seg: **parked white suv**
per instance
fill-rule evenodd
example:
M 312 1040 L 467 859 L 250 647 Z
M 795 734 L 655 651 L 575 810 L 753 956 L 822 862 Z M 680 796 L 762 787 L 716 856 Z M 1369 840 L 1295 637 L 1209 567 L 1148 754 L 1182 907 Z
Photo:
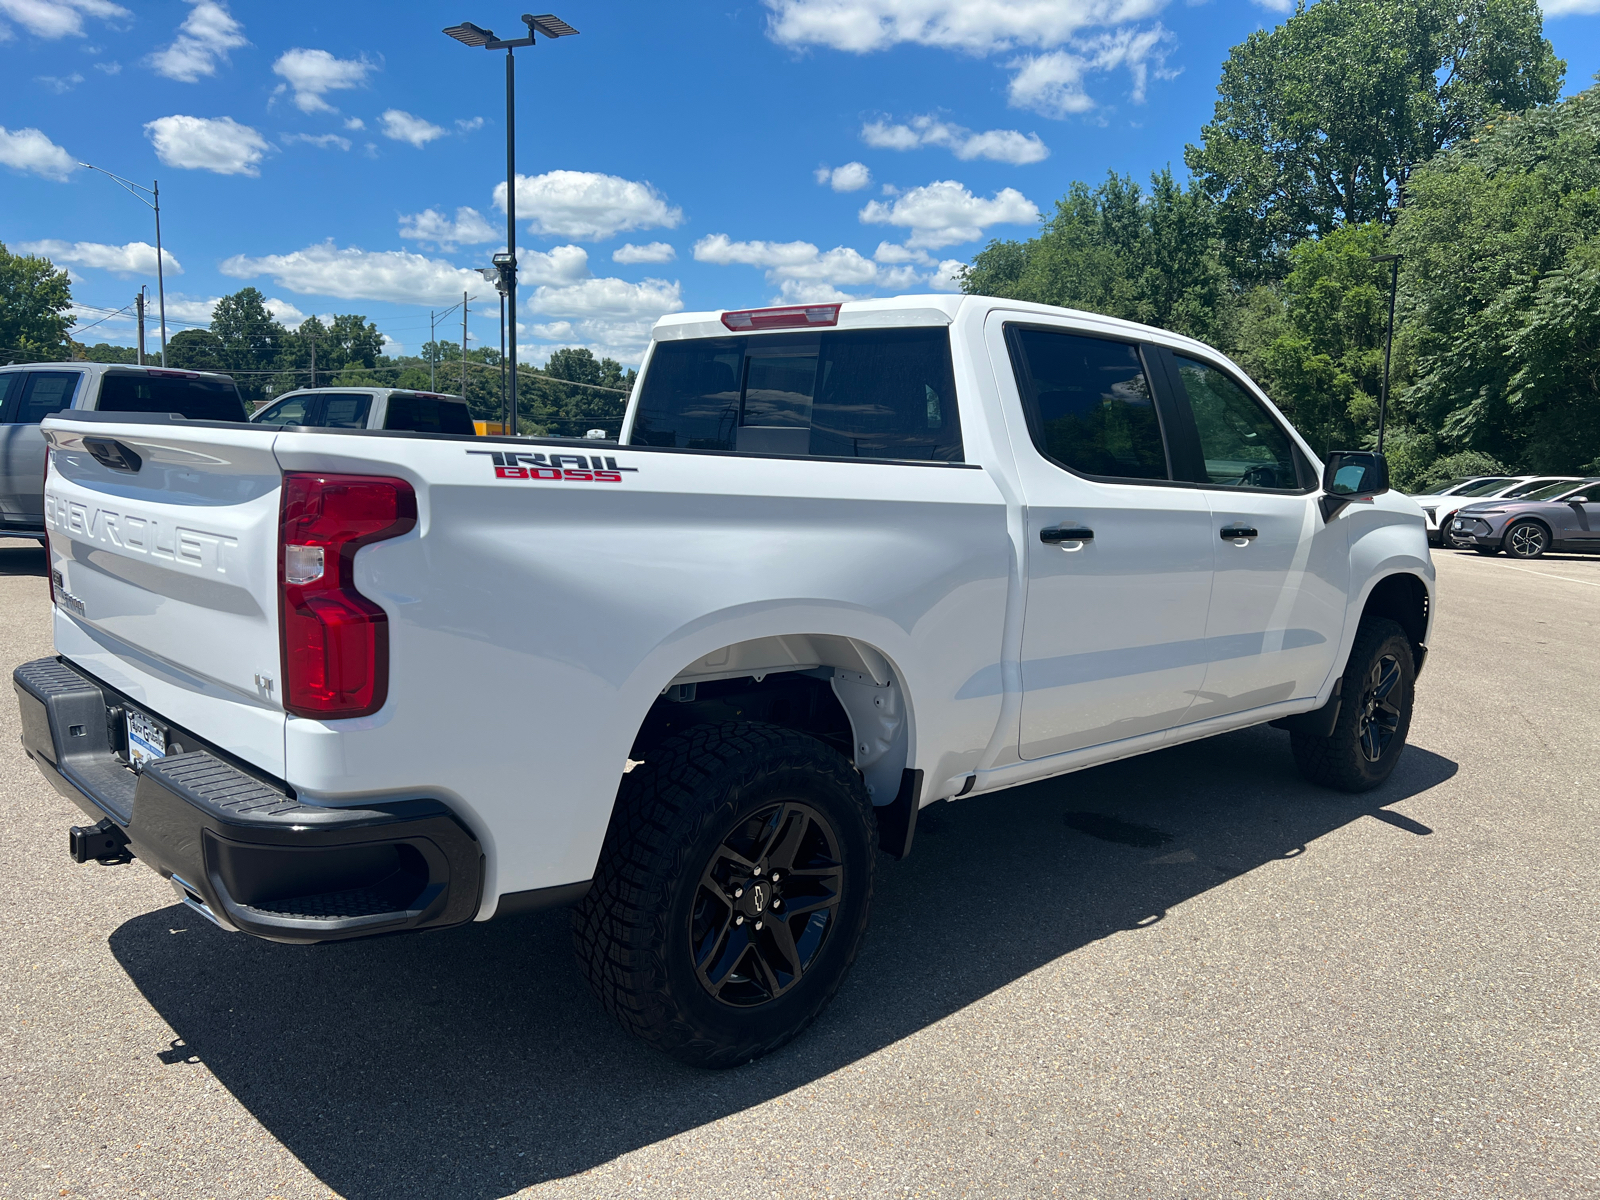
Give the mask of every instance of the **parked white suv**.
M 868 921 L 876 852 L 909 853 L 920 809 L 1263 722 L 1283 727 L 1308 778 L 1347 791 L 1378 786 L 1402 754 L 1433 613 L 1434 571 L 1417 505 L 1389 489 L 1381 455 L 1334 454 L 1325 465 L 1233 363 L 1199 342 L 1123 321 L 1010 300 L 945 295 L 671 316 L 658 323 L 618 443 L 126 420 L 72 412 L 45 421 L 53 451 L 47 500 L 57 655 L 15 671 L 26 748 L 47 779 L 96 820 L 71 835 L 78 861 L 142 859 L 216 925 L 288 943 L 442 927 L 550 905 L 572 905 L 579 958 L 602 1003 L 629 1029 L 678 1058 L 707 1065 L 741 1064 L 795 1036 L 829 1000 L 855 956 Z

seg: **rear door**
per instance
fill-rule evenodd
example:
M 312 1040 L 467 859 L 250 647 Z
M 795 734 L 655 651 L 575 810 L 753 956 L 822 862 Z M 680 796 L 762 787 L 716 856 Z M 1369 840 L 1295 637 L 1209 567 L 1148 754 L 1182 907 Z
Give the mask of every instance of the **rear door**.
M 1021 666 L 1023 699 L 1019 754 L 1027 760 L 1161 731 L 1182 723 L 1206 672 L 1205 634 L 1214 554 L 1210 509 L 1198 488 L 1173 480 L 1163 405 L 1153 387 L 1144 349 L 1136 342 L 1092 335 L 1051 320 L 1001 312 L 991 315 L 986 335 L 999 380 L 1026 502 L 1026 599 Z
M 45 443 L 39 424 L 45 415 L 70 407 L 83 377 L 84 371 L 44 369 L 0 375 L 3 396 L 0 400 L 0 524 L 31 531 L 43 529 L 43 493 L 45 458 Z
M 1223 364 L 1160 349 L 1183 449 L 1177 472 L 1200 483 L 1209 508 L 1216 565 L 1205 635 L 1209 666 L 1188 723 L 1316 695 L 1334 663 L 1348 609 L 1349 555 L 1345 523 L 1325 521 L 1317 504 L 1319 492 L 1316 468 L 1298 449 L 1282 425 Z
M 237 426 L 62 421 L 48 430 L 55 444 L 46 499 L 52 571 L 56 577 L 55 645 L 59 652 L 162 717 L 226 747 L 266 770 L 282 775 L 283 754 L 277 599 L 277 533 L 281 472 L 271 450 L 276 430 Z

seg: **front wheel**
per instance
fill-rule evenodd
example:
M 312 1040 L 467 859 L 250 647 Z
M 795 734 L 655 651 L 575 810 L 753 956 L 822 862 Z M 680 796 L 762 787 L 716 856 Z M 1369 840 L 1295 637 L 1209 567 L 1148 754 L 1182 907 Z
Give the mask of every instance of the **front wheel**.
M 1548 530 L 1541 524 L 1535 521 L 1523 521 L 1515 524 L 1508 530 L 1503 539 L 1505 551 L 1512 557 L 1523 559 L 1533 559 L 1541 556 L 1549 548 L 1550 538 Z
M 1393 620 L 1365 620 L 1358 630 L 1341 686 L 1341 707 L 1331 735 L 1324 737 L 1300 733 L 1291 733 L 1292 751 L 1302 775 L 1313 783 L 1352 793 L 1370 790 L 1382 784 L 1393 770 L 1405 745 L 1412 713 L 1415 671 L 1412 646 L 1404 631 Z
M 779 1047 L 802 1031 L 831 999 L 857 955 L 870 913 L 877 834 L 871 803 L 859 776 L 841 754 L 815 739 L 778 726 L 735 722 L 695 727 L 660 743 L 624 780 L 591 890 L 572 915 L 576 956 L 601 1002 L 628 1030 L 681 1061 L 710 1068 L 739 1065 Z

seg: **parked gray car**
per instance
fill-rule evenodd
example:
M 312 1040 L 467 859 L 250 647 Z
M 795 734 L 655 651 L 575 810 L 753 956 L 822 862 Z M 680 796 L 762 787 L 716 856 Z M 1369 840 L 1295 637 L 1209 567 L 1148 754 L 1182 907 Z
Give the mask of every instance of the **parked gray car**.
M 192 420 L 244 421 L 247 413 L 232 379 L 227 375 L 136 366 L 61 361 L 0 367 L 0 536 L 44 537 L 43 477 L 45 464 L 44 441 L 39 425 L 44 416 L 65 409 L 128 412 L 174 413 Z
M 1466 505 L 1455 514 L 1449 529 L 1457 544 L 1491 556 L 1503 550 L 1512 557 L 1534 559 L 1551 550 L 1600 552 L 1600 477 L 1561 481 L 1516 499 L 1505 498 Z

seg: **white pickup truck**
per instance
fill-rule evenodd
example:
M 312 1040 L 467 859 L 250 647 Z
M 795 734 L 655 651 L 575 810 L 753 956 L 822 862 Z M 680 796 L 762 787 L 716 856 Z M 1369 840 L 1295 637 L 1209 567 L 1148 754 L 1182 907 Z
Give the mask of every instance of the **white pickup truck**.
M 78 861 L 143 859 L 219 927 L 292 943 L 453 925 L 553 905 L 572 905 L 576 951 L 599 997 L 624 1025 L 668 1053 L 706 1066 L 746 1062 L 804 1029 L 838 987 L 865 933 L 878 851 L 909 853 L 919 809 L 1266 721 L 1285 728 L 1310 779 L 1353 791 L 1382 783 L 1402 751 L 1431 622 L 1435 575 L 1418 506 L 1389 488 L 1381 455 L 1337 454 L 1324 466 L 1244 374 L 1207 346 L 1162 331 L 1084 313 L 982 297 L 933 296 L 667 317 L 657 324 L 618 444 L 245 425 L 74 411 L 48 417 L 47 514 L 56 654 L 15 671 L 26 748 L 47 778 L 98 822 L 71 831 Z

